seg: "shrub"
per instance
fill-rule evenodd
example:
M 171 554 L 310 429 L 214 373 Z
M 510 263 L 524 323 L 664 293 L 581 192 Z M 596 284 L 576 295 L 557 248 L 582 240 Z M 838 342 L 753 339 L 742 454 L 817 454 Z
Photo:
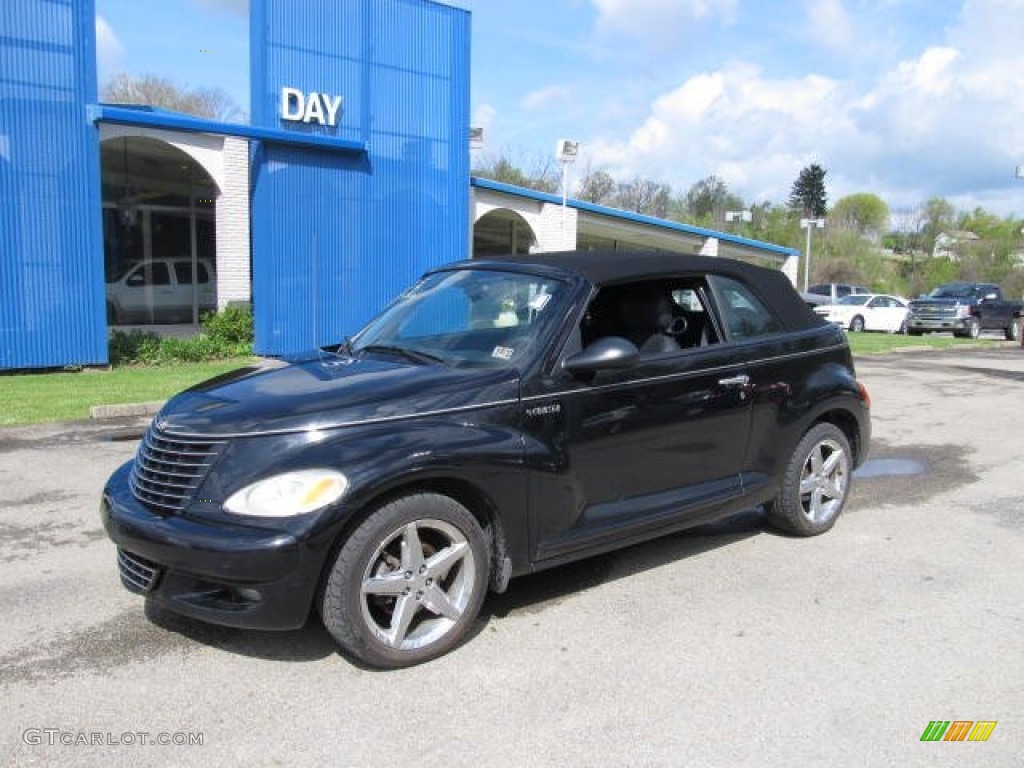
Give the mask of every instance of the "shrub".
M 220 313 L 210 313 L 203 318 L 204 333 L 188 338 L 167 337 L 163 338 L 152 332 L 135 329 L 127 333 L 117 330 L 111 331 L 108 350 L 110 363 L 115 366 L 132 364 L 165 365 L 180 362 L 200 362 L 252 355 L 252 312 L 246 307 L 231 307 Z
M 111 332 L 108 344 L 109 361 L 113 366 L 141 362 L 151 362 L 157 355 L 162 341 L 157 334 L 134 329 L 127 333 L 117 330 Z
M 253 317 L 251 309 L 245 306 L 229 306 L 223 310 L 215 313 L 207 313 L 202 319 L 203 330 L 207 336 L 220 342 L 231 345 L 244 344 L 251 344 L 254 338 L 253 327 Z

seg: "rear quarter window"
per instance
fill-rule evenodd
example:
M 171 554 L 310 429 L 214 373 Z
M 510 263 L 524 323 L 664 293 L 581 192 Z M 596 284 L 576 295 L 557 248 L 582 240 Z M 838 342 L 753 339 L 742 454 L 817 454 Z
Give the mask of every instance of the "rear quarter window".
M 780 333 L 784 330 L 783 325 L 746 285 L 732 278 L 716 277 L 714 281 L 720 311 L 724 324 L 728 331 L 730 340 L 742 340 Z

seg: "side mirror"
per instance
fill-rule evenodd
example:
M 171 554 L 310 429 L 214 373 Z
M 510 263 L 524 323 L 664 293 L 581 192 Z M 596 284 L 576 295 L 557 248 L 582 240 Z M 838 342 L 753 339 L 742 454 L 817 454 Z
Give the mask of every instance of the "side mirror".
M 583 374 L 594 373 L 605 370 L 617 370 L 631 367 L 639 361 L 640 355 L 638 348 L 630 341 L 620 337 L 610 336 L 598 339 L 589 345 L 582 351 L 565 360 L 563 364 L 564 369 L 574 374 Z

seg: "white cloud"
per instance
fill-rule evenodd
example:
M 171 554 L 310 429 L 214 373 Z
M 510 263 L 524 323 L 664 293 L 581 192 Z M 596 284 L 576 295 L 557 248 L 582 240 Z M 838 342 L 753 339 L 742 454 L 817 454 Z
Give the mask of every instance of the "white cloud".
M 656 99 L 646 120 L 623 142 L 600 140 L 592 143 L 596 163 L 613 169 L 613 175 L 627 177 L 638 174 L 657 178 L 685 186 L 709 175 L 718 175 L 735 189 L 761 200 L 765 195 L 777 201 L 784 197 L 801 167 L 817 157 L 816 142 L 822 131 L 845 135 L 852 129 L 839 110 L 843 92 L 837 82 L 815 75 L 794 79 L 769 79 L 752 65 L 737 65 L 712 73 L 694 76 L 673 91 Z
M 95 21 L 98 78 L 103 81 L 122 69 L 122 62 L 125 49 L 110 24 L 102 17 L 97 15 Z
M 618 38 L 624 36 L 635 38 L 647 44 L 660 48 L 672 45 L 678 47 L 681 32 L 694 22 L 717 21 L 730 24 L 735 18 L 738 0 L 590 0 L 597 12 L 595 29 L 599 35 Z
M 521 107 L 528 112 L 534 112 L 543 110 L 553 105 L 565 103 L 570 98 L 570 92 L 567 88 L 560 86 L 549 86 L 529 92 L 522 100 Z
M 249 10 L 249 0 L 192 0 L 195 4 L 201 7 L 213 10 L 223 10 L 240 14 L 247 14 Z
M 804 0 L 809 16 L 811 38 L 819 45 L 829 49 L 834 53 L 852 53 L 857 50 L 859 43 L 853 19 L 845 7 L 842 0 Z
M 490 132 L 498 113 L 494 107 L 488 104 L 482 104 L 474 108 L 471 119 L 471 126 L 482 128 L 484 132 L 484 141 L 489 143 L 491 140 Z
M 788 78 L 770 77 L 752 63 L 733 63 L 719 69 L 690 75 L 677 87 L 656 97 L 625 138 L 595 137 L 587 141 L 594 162 L 620 179 L 639 175 L 670 183 L 680 191 L 712 173 L 726 180 L 732 190 L 750 201 L 784 202 L 800 169 L 812 161 L 825 166 L 830 200 L 858 191 L 876 192 L 895 207 L 918 204 L 929 197 L 944 196 L 959 205 L 982 204 L 1004 214 L 1023 210 L 1024 184 L 1011 178 L 1015 166 L 1024 162 L 1024 53 L 1018 42 L 1024 38 L 1024 0 L 966 0 L 961 16 L 942 39 L 925 42 L 916 56 L 891 63 L 867 83 L 812 74 Z M 841 6 L 832 2 L 835 18 Z

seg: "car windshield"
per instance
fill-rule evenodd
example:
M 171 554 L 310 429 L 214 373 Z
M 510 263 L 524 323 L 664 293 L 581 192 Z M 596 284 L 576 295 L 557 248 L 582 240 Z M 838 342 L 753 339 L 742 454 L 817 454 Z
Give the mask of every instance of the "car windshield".
M 353 339 L 349 350 L 356 356 L 371 354 L 397 357 L 410 362 L 433 362 L 457 366 L 518 367 L 533 357 L 557 318 L 559 305 L 566 290 L 564 282 L 534 275 L 483 269 L 462 269 L 431 274 L 400 296 Z
M 928 296 L 932 298 L 973 298 L 977 292 L 976 286 L 969 284 L 950 284 L 935 288 Z
M 837 301 L 837 305 L 864 305 L 871 297 L 870 295 L 862 294 L 852 294 L 842 298 Z

